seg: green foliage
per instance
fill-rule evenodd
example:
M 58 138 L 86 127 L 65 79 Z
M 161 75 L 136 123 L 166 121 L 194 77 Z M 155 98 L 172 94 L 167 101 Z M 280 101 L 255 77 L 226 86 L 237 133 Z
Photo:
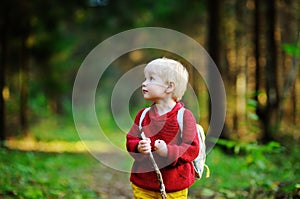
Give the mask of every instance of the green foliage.
M 255 112 L 257 108 L 258 104 L 258 102 L 256 100 L 252 99 L 248 99 L 247 106 L 247 114 L 248 118 L 254 121 L 258 121 L 259 119 L 258 115 Z
M 101 165 L 87 154 L 53 153 L 26 152 L 0 149 L 0 170 L 1 174 L 0 183 L 0 198 L 22 198 L 26 199 L 45 198 L 106 198 L 108 192 L 112 190 L 118 191 L 121 187 L 126 188 L 120 192 L 118 196 L 110 198 L 118 198 L 130 195 L 130 186 L 128 175 L 123 175 L 120 171 L 115 174 L 109 174 L 102 170 L 95 172 L 95 167 Z M 211 174 L 210 178 L 204 178 L 194 184 L 190 189 L 190 198 L 274 198 L 278 197 L 285 198 L 299 197 L 299 178 L 300 168 L 297 167 L 300 160 L 299 153 L 299 147 L 295 146 L 286 147 L 280 146 L 276 143 L 271 143 L 267 145 L 248 144 L 238 148 L 243 148 L 232 154 L 225 154 L 218 146 L 213 149 L 207 157 L 207 164 L 210 166 Z M 222 142 L 231 149 L 234 145 L 230 142 Z
M 207 164 L 210 166 L 211 172 L 211 177 L 208 179 L 204 179 L 192 188 L 203 186 L 206 188 L 199 194 L 208 197 L 243 198 L 268 198 L 281 197 L 290 198 L 300 193 L 298 187 L 300 177 L 294 165 L 300 160 L 296 152 L 300 149 L 296 146 L 284 147 L 276 142 L 271 142 L 265 145 L 260 145 L 256 143 L 241 143 L 219 139 L 218 146 L 221 146 L 234 153 L 224 154 L 219 148 L 215 148 L 209 156 Z
M 229 140 L 222 139 L 218 139 L 218 145 L 226 147 L 228 149 L 232 149 L 232 152 L 233 150 L 235 154 L 245 153 L 248 154 L 255 154 L 255 156 L 260 156 L 264 154 L 265 153 L 278 153 L 282 149 L 280 144 L 277 142 L 272 141 L 270 142 L 266 145 L 260 145 L 257 143 L 246 143 Z
M 296 44 L 289 44 L 287 43 L 282 45 L 282 49 L 288 54 L 293 56 L 300 57 L 300 46 Z
M 38 141 L 68 141 L 70 142 L 79 141 L 80 139 L 78 135 L 75 127 L 72 118 L 68 118 L 49 114 L 48 117 L 43 117 L 39 119 L 41 120 L 36 121 L 34 125 L 31 126 L 30 131 L 32 136 Z
M 92 167 L 88 164 L 92 164 L 95 162 L 86 155 L 54 154 L 13 151 L 4 150 L 0 150 L 0 169 L 1 173 L 0 184 L 0 198 L 24 198 L 28 199 L 47 198 L 96 198 L 97 196 L 96 192 L 90 188 L 88 179 L 90 175 L 89 171 Z

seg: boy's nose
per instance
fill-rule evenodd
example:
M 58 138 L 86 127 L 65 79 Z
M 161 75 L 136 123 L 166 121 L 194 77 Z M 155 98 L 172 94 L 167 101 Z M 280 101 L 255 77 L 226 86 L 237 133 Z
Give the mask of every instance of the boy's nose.
M 144 88 L 147 84 L 147 80 L 146 79 L 143 83 L 142 81 L 142 86 L 144 86 Z

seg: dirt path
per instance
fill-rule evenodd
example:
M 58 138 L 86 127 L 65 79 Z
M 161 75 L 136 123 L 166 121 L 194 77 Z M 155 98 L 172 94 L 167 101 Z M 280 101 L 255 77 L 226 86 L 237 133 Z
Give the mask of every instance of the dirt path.
M 130 185 L 129 177 L 129 173 L 127 173 L 115 170 L 107 167 L 99 163 L 99 165 L 94 167 L 93 170 L 93 180 L 92 180 L 94 183 L 92 187 L 98 194 L 100 196 L 105 199 L 111 199 L 115 198 L 122 199 L 129 199 L 133 198 Z

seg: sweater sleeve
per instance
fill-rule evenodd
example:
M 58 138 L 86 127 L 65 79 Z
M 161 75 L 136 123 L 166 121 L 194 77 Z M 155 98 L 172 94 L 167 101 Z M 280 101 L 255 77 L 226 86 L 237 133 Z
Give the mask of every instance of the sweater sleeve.
M 185 109 L 183 119 L 183 128 L 181 134 L 181 142 L 179 145 L 173 144 L 168 145 L 168 162 L 173 162 L 172 165 L 180 164 L 193 161 L 197 156 L 199 152 L 199 142 L 195 119 L 191 111 L 187 109 Z
M 141 139 L 141 133 L 139 130 L 139 120 L 144 109 L 143 109 L 139 111 L 135 118 L 134 123 L 126 136 L 126 146 L 127 150 L 132 157 L 136 160 L 139 161 L 144 160 L 147 156 L 138 152 L 137 149 L 138 144 Z

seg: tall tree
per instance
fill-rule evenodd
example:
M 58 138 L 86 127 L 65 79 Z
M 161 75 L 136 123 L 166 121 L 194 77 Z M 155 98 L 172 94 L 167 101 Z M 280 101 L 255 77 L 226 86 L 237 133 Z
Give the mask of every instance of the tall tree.
M 249 135 L 247 131 L 245 123 L 247 118 L 246 117 L 246 107 L 247 101 L 246 103 L 247 87 L 247 68 L 246 64 L 247 56 L 247 49 L 248 45 L 247 40 L 247 27 L 249 26 L 249 22 L 246 20 L 247 8 L 246 3 L 247 5 L 247 0 L 237 0 L 235 3 L 235 17 L 236 21 L 235 40 L 235 50 L 236 56 L 235 54 L 234 70 L 233 68 L 235 78 L 230 78 L 235 80 L 235 94 L 236 98 L 235 107 L 235 113 L 234 122 L 234 127 L 237 132 L 237 135 L 240 140 L 242 138 L 246 140 Z
M 256 56 L 256 98 L 258 102 L 257 113 L 261 121 L 263 129 L 263 135 L 262 140 L 266 142 L 271 140 L 273 133 L 278 130 L 278 114 L 280 101 L 279 96 L 278 67 L 279 51 L 278 53 L 279 45 L 278 39 L 276 36 L 276 27 L 277 23 L 276 8 L 276 0 L 268 2 L 264 1 L 256 0 L 255 3 L 256 8 L 255 15 L 255 34 Z
M 20 124 L 22 135 L 27 135 L 28 133 L 28 109 L 28 90 L 29 84 L 28 80 L 29 72 L 29 51 L 28 47 L 27 42 L 30 32 L 31 27 L 30 22 L 31 13 L 30 10 L 30 2 L 24 1 L 23 0 L 20 6 L 20 16 L 24 16 L 21 24 L 20 45 L 20 69 L 19 73 L 20 77 Z
M 7 65 L 7 51 L 8 51 L 7 47 L 7 43 L 9 26 L 9 9 L 7 9 L 7 1 L 3 1 L 1 8 L 0 17 L 0 42 L 1 47 L 0 52 L 0 145 L 3 146 L 5 141 L 6 133 L 5 105 L 5 101 L 3 92 L 5 88 L 6 84 L 5 78 Z
M 208 51 L 211 57 L 222 75 L 225 70 L 225 66 L 222 62 L 221 56 L 222 54 L 223 42 L 220 38 L 221 33 L 222 29 L 221 30 L 222 25 L 221 10 L 223 1 L 221 0 L 208 0 L 207 3 L 208 9 L 207 7 L 208 13 L 208 36 L 207 40 L 208 46 Z M 209 79 L 208 86 L 211 89 L 209 90 L 213 89 L 220 88 L 219 85 L 215 85 L 214 74 L 211 74 L 209 70 L 208 71 Z M 225 138 L 229 138 L 229 133 L 227 129 L 226 123 L 225 122 L 221 137 Z M 211 119 L 211 100 L 208 100 L 209 114 L 209 119 Z M 214 126 L 212 125 L 211 127 L 211 131 L 214 132 Z M 220 106 L 222 106 L 221 103 Z
M 281 24 L 283 46 L 285 53 L 283 56 L 283 69 L 286 70 L 282 73 L 287 75 L 284 76 L 280 99 L 281 103 L 280 108 L 280 115 L 279 119 L 281 125 L 285 121 L 292 122 L 293 125 L 297 125 L 297 121 L 300 114 L 298 114 L 299 108 L 297 97 L 299 94 L 299 84 L 297 84 L 297 77 L 299 64 L 300 52 L 299 54 L 300 42 L 300 17 L 299 13 L 300 5 L 299 1 L 284 1 L 279 4 L 282 11 L 281 16 L 281 20 L 288 23 Z M 292 105 L 289 111 L 285 111 L 287 104 Z

